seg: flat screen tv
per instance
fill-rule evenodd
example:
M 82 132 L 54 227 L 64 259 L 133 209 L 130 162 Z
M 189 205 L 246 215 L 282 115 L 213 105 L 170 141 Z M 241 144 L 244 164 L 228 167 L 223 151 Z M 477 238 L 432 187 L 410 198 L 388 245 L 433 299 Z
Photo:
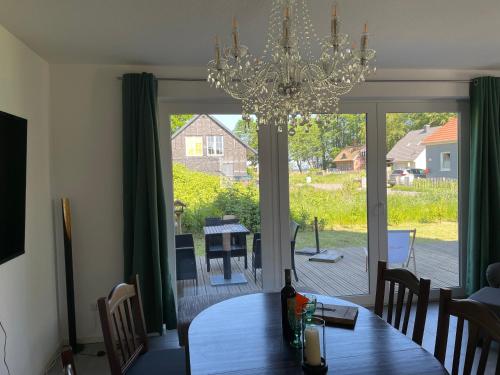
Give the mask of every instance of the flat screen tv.
M 26 196 L 26 165 L 27 143 L 27 120 L 4 112 L 0 112 L 0 264 L 19 256 L 25 252 L 25 218 Z

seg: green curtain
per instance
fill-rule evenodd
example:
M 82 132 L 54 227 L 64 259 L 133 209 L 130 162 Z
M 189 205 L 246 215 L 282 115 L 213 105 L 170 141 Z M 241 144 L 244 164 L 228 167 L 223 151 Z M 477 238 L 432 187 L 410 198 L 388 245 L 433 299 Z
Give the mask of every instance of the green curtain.
M 176 328 L 176 313 L 167 256 L 166 210 L 162 180 L 157 123 L 157 82 L 153 74 L 143 73 L 141 74 L 124 74 L 122 82 L 123 124 L 123 195 L 124 239 L 124 276 L 127 281 L 135 274 L 139 274 L 145 319 L 148 332 L 162 333 L 164 323 L 168 329 Z
M 499 238 L 500 224 L 500 78 L 488 77 L 482 77 L 472 81 L 470 87 L 471 144 L 470 153 L 470 182 L 467 263 L 466 292 L 470 294 L 486 285 L 485 270 L 489 264 L 500 261 L 500 242 Z

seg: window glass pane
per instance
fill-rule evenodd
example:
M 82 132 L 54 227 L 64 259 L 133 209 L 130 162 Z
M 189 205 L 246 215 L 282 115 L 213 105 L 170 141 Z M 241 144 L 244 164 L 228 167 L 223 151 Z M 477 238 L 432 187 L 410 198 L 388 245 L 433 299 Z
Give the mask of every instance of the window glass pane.
M 188 247 L 177 252 L 177 291 L 179 297 L 213 295 L 223 293 L 236 295 L 240 293 L 261 291 L 263 287 L 262 269 L 267 267 L 262 254 L 268 250 L 260 245 L 260 226 L 258 140 L 257 126 L 254 118 L 248 125 L 239 115 L 177 114 L 170 117 L 171 130 L 172 168 L 176 234 L 189 234 L 186 238 L 179 237 L 178 247 Z M 220 250 L 222 246 L 222 235 L 209 237 L 207 243 L 203 227 L 225 217 L 243 226 L 245 231 L 231 235 L 230 280 L 224 278 L 224 260 Z M 224 157 L 224 142 L 229 145 Z
M 451 167 L 451 154 L 448 152 L 443 152 L 441 155 L 441 170 L 444 171 L 450 171 Z
M 369 278 L 367 232 L 367 191 L 366 168 L 367 164 L 366 141 L 366 114 L 326 114 L 314 115 L 309 124 L 303 127 L 298 127 L 295 134 L 288 137 L 289 167 L 289 191 L 291 220 L 300 226 L 295 238 L 294 251 L 294 262 L 298 278 L 297 286 L 305 290 L 313 290 L 321 294 L 337 296 L 352 295 L 363 295 L 369 293 L 368 282 Z
M 198 136 L 186 136 L 185 138 L 186 150 L 186 156 L 203 156 L 203 138 Z
M 405 267 L 420 277 L 431 279 L 431 288 L 459 286 L 458 188 L 458 115 L 454 113 L 433 113 L 420 112 L 416 113 L 386 113 L 387 187 L 388 252 L 387 258 L 390 268 Z
M 207 136 L 207 149 L 208 155 L 222 155 L 223 153 L 223 136 Z

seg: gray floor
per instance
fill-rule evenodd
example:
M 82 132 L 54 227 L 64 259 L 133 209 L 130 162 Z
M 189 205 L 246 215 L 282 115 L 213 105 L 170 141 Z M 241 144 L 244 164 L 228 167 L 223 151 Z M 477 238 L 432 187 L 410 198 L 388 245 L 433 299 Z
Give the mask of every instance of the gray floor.
M 110 374 L 106 357 L 95 357 L 96 352 L 103 349 L 103 344 L 91 344 L 86 346 L 84 352 L 75 356 L 76 365 L 79 375 L 101 375 Z M 423 347 L 432 354 L 434 350 L 434 345 L 437 326 L 438 308 L 438 303 L 430 303 L 424 336 Z M 452 318 L 450 324 L 450 334 L 448 344 L 446 366 L 450 371 L 453 350 L 456 320 Z M 486 374 L 494 374 L 499 348 L 498 344 L 493 344 L 488 361 Z M 178 348 L 177 335 L 176 331 L 168 331 L 162 342 L 162 347 L 167 348 Z M 48 375 L 61 375 L 61 367 L 58 362 L 48 373 Z M 409 332 L 412 332 L 413 315 L 410 320 Z M 466 333 L 464 333 L 463 345 L 466 345 Z M 462 348 L 462 356 L 466 350 Z M 479 358 L 478 353 L 475 357 Z

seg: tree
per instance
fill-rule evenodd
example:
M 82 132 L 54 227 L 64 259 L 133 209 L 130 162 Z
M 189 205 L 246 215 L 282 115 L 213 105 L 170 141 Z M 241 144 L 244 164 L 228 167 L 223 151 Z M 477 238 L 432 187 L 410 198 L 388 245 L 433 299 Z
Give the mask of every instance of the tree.
M 257 151 L 258 151 L 258 126 L 255 120 L 252 118 L 248 124 L 245 120 L 241 119 L 236 123 L 233 133 L 241 139 L 245 143 Z M 258 165 L 258 155 L 254 155 L 252 154 L 249 158 L 250 163 L 253 165 Z
M 173 134 L 179 129 L 187 123 L 194 115 L 192 114 L 178 114 L 176 115 L 171 115 L 170 118 L 171 134 Z

